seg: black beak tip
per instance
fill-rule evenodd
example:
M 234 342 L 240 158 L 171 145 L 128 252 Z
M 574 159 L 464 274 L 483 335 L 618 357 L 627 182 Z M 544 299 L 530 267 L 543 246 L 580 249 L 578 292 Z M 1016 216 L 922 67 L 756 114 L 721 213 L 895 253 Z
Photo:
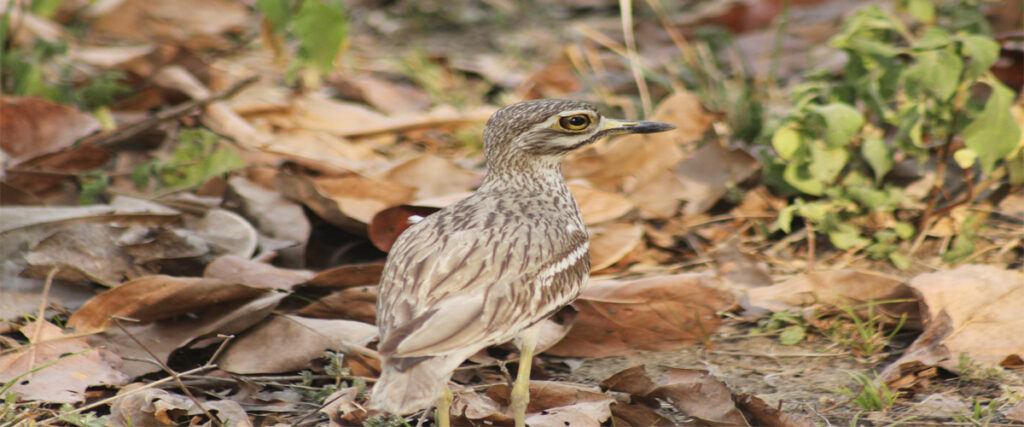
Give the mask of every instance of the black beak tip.
M 676 126 L 668 123 L 649 121 L 643 121 L 627 129 L 632 133 L 644 134 L 657 133 L 676 129 Z

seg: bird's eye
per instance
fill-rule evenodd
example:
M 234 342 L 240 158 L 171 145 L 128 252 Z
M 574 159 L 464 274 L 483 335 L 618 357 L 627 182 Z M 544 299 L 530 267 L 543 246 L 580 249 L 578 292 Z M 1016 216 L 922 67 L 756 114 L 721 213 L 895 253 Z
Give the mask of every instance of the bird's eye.
M 579 132 L 589 127 L 592 121 L 591 117 L 586 114 L 577 114 L 575 115 L 567 116 L 559 119 L 559 126 L 566 130 L 573 132 Z

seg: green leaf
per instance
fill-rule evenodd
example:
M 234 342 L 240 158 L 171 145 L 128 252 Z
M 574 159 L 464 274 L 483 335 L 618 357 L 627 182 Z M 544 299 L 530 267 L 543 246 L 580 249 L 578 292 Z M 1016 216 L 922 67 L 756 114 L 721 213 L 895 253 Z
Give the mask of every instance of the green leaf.
M 344 10 L 344 3 L 339 0 L 303 0 L 300 8 L 294 19 L 294 31 L 299 40 L 298 58 L 322 71 L 326 72 L 331 70 L 347 33 L 347 20 Z
M 829 238 L 833 245 L 840 250 L 848 250 L 869 245 L 872 241 L 862 236 L 859 228 L 849 223 L 841 223 L 833 230 L 828 233 Z
M 905 222 L 897 222 L 893 227 L 894 231 L 901 240 L 908 240 L 913 237 L 915 232 L 915 228 L 912 224 Z
M 957 235 L 954 239 L 950 248 L 942 257 L 942 260 L 950 264 L 955 264 L 965 259 L 974 253 L 976 246 L 974 241 L 975 237 L 972 233 L 963 233 Z
M 102 196 L 106 191 L 110 183 L 110 177 L 101 171 L 94 171 L 81 178 L 80 184 L 81 188 L 79 196 L 79 203 L 82 205 L 91 205 L 100 202 Z
M 799 191 L 809 195 L 818 196 L 822 195 L 825 189 L 825 184 L 821 181 L 815 178 L 809 171 L 807 164 L 789 163 L 785 168 L 783 172 L 783 178 L 785 182 Z
M 811 162 L 809 166 L 809 170 L 812 175 L 820 181 L 827 184 L 834 182 L 836 178 L 846 165 L 850 157 L 849 151 L 844 147 L 829 147 L 819 142 L 811 145 Z
M 285 30 L 291 15 L 291 10 L 289 6 L 290 0 L 256 0 L 256 7 L 266 18 L 272 25 L 275 32 L 279 33 Z
M 839 146 L 847 144 L 865 123 L 865 119 L 862 113 L 848 104 L 839 102 L 815 107 L 812 109 L 824 119 L 826 128 L 825 133 L 825 141 L 831 146 Z
M 906 5 L 907 12 L 916 20 L 924 24 L 932 24 L 935 20 L 935 7 L 931 0 L 909 0 Z
M 1010 155 L 1021 139 L 1021 131 L 1020 127 L 1011 115 L 1010 107 L 1014 95 L 1013 91 L 998 81 L 989 82 L 992 92 L 982 111 L 962 132 L 967 148 L 973 150 L 977 155 L 984 173 L 989 174 L 994 169 L 996 162 Z
M 782 330 L 779 337 L 779 342 L 783 345 L 794 345 L 803 341 L 806 336 L 806 332 L 804 327 L 799 325 L 792 325 Z
M 978 159 L 977 153 L 969 148 L 962 148 L 954 151 L 953 157 L 955 161 L 959 167 L 966 170 L 974 166 Z
M 914 49 L 925 50 L 938 49 L 947 46 L 953 42 L 953 38 L 946 30 L 936 27 L 929 27 L 914 44 Z
M 961 34 L 956 38 L 961 42 L 963 56 L 971 59 L 965 71 L 965 80 L 972 81 L 981 75 L 990 68 L 998 60 L 1000 49 L 999 44 L 991 38 L 986 36 L 973 34 Z
M 788 235 L 791 231 L 792 223 L 797 206 L 793 205 L 789 205 L 780 210 L 778 215 L 776 223 L 777 227 L 782 231 Z
M 961 72 L 963 68 L 963 61 L 952 49 L 933 50 L 921 52 L 916 56 L 915 64 L 903 73 L 909 93 L 915 94 L 928 93 L 944 101 L 950 99 L 959 85 Z
M 791 125 L 786 125 L 777 130 L 773 136 L 771 142 L 773 147 L 781 158 L 788 160 L 792 160 L 803 147 L 802 139 L 800 133 Z
M 832 203 L 825 201 L 814 201 L 816 202 L 804 203 L 802 202 L 798 203 L 798 207 L 797 214 L 810 221 L 816 223 L 822 223 L 829 214 L 833 207 Z
M 910 259 L 906 256 L 898 252 L 893 252 L 888 255 L 888 257 L 891 263 L 897 268 L 901 270 L 906 270 L 910 267 L 912 263 Z
M 864 139 L 861 148 L 861 155 L 872 169 L 874 173 L 876 182 L 880 182 L 885 175 L 893 168 L 892 150 L 890 146 L 881 138 L 872 137 Z

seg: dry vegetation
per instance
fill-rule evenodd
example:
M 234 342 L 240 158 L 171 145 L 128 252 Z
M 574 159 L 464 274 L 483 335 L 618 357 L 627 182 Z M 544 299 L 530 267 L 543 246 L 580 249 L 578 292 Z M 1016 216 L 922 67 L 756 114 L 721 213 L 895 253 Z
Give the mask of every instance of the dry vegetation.
M 432 425 L 431 413 L 389 418 L 362 408 L 380 368 L 376 352 L 376 285 L 387 250 L 412 216 L 426 216 L 472 192 L 484 173 L 480 144 L 483 123 L 497 107 L 525 98 L 572 98 L 590 100 L 612 115 L 673 123 L 676 131 L 602 141 L 566 160 L 564 171 L 591 232 L 593 275 L 581 298 L 545 322 L 533 379 L 528 421 L 532 425 L 991 425 L 1024 423 L 1024 137 L 1021 2 L 911 0 L 874 3 L 835 0 L 642 2 L 461 0 L 438 1 L 16 0 L 2 2 L 0 237 L 0 425 Z M 476 354 L 453 376 L 453 420 L 459 425 L 509 424 L 508 385 L 517 365 L 517 348 L 511 343 Z

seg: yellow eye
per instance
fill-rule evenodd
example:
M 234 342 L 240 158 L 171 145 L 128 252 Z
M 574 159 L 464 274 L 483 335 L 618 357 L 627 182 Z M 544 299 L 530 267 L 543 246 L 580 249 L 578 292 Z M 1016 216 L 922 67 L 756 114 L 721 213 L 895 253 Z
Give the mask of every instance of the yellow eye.
M 559 126 L 566 130 L 573 132 L 579 132 L 585 130 L 591 125 L 592 121 L 591 117 L 586 114 L 577 114 L 560 118 L 558 122 Z

